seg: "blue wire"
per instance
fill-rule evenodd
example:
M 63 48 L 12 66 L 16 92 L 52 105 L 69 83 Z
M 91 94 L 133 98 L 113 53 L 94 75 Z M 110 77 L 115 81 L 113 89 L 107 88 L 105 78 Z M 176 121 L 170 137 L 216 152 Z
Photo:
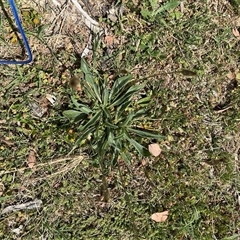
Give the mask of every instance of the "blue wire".
M 28 54 L 28 59 L 26 60 L 20 61 L 10 60 L 12 61 L 6 60 L 0 60 L 0 64 L 27 64 L 31 62 L 32 62 L 33 58 L 32 53 L 29 46 L 28 41 L 26 37 L 25 33 L 22 27 L 21 22 L 18 15 L 17 8 L 15 4 L 14 0 L 9 0 L 9 3 L 11 7 L 13 15 L 15 19 L 17 26 L 22 37 L 23 42 L 25 46 L 26 50 Z

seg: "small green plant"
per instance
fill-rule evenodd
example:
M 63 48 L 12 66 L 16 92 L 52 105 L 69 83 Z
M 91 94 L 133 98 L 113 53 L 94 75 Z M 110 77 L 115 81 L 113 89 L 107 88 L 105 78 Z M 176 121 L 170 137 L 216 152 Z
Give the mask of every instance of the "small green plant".
M 126 161 L 131 161 L 131 152 L 135 149 L 141 156 L 149 156 L 149 152 L 141 143 L 141 139 L 146 138 L 158 139 L 163 137 L 153 131 L 138 127 L 139 121 L 145 117 L 148 112 L 145 105 L 149 102 L 149 97 L 140 98 L 136 95 L 144 86 L 144 84 L 135 83 L 132 76 L 130 75 L 120 77 L 111 83 L 107 78 L 95 77 L 86 63 L 82 58 L 81 69 L 84 74 L 84 78 L 82 81 L 82 85 L 85 96 L 79 102 L 73 95 L 71 98 L 73 109 L 64 111 L 63 115 L 72 120 L 79 125 L 77 129 L 80 135 L 76 142 L 76 146 L 81 146 L 88 140 L 96 162 L 101 168 L 104 176 L 109 167 L 115 165 L 119 157 Z
M 162 12 L 171 10 L 175 8 L 179 5 L 179 1 L 177 0 L 171 0 L 163 4 L 162 6 L 158 7 L 159 4 L 157 0 L 150 0 L 146 2 L 145 1 L 141 10 L 141 15 L 145 18 L 151 21 L 152 20 L 154 20 L 157 15 Z

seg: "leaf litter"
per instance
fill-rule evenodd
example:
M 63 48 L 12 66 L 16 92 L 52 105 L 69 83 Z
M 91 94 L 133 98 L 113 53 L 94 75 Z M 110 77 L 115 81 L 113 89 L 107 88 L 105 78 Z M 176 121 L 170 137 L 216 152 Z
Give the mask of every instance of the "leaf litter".
M 35 151 L 31 150 L 30 150 L 27 160 L 28 167 L 34 170 L 36 169 L 36 156 Z
M 167 220 L 169 212 L 167 211 L 163 211 L 165 212 L 157 212 L 151 215 L 151 219 L 156 222 L 165 222 Z

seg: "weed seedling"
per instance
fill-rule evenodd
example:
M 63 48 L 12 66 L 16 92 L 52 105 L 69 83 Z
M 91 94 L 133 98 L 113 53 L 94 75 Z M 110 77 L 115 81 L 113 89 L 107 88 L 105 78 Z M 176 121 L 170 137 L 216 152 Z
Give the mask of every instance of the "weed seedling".
M 118 78 L 111 83 L 107 78 L 96 77 L 82 58 L 81 65 L 81 69 L 84 74 L 84 78 L 82 82 L 83 90 L 85 97 L 78 101 L 72 96 L 71 98 L 73 109 L 64 111 L 64 115 L 78 124 L 79 137 L 76 142 L 76 146 L 83 146 L 87 140 L 93 153 L 95 162 L 100 167 L 103 178 L 103 186 L 105 194 L 104 199 L 108 199 L 106 175 L 110 167 L 114 166 L 119 158 L 130 163 L 132 158 L 130 153 L 133 152 L 132 147 L 142 156 L 149 156 L 148 150 L 140 143 L 142 138 L 147 138 L 158 139 L 163 137 L 155 132 L 138 127 L 138 123 L 148 112 L 146 108 L 146 104 L 142 104 L 145 100 L 150 98 L 139 99 L 136 94 L 144 87 L 144 83 L 142 84 L 135 83 L 131 75 L 123 76 Z

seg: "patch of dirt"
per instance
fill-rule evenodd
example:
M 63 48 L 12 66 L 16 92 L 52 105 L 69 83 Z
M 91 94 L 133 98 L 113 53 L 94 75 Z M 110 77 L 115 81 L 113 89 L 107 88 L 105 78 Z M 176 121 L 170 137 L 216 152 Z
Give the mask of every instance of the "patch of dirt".
M 49 54 L 49 57 L 54 56 L 57 60 L 64 61 L 69 61 L 65 57 L 70 54 L 73 54 L 80 57 L 89 40 L 90 32 L 89 28 L 84 23 L 82 15 L 76 7 L 71 1 L 61 0 L 54 1 L 50 0 L 31 1 L 27 0 L 22 0 L 18 7 L 20 17 L 24 28 L 27 34 L 27 37 L 37 64 L 43 64 L 47 67 L 52 67 L 51 61 L 47 62 L 43 59 L 39 59 L 39 55 L 43 55 L 45 59 Z M 0 58 L 5 59 L 21 59 L 26 58 L 24 49 L 21 43 L 21 36 L 15 31 L 14 20 L 10 8 L 3 6 L 2 11 L 3 25 L 0 33 L 3 39 L 2 43 L 0 45 Z M 111 5 L 111 1 L 95 1 L 81 0 L 83 1 L 78 1 L 84 11 L 86 11 L 90 17 L 96 21 L 105 16 Z M 43 54 L 39 54 L 40 51 Z

